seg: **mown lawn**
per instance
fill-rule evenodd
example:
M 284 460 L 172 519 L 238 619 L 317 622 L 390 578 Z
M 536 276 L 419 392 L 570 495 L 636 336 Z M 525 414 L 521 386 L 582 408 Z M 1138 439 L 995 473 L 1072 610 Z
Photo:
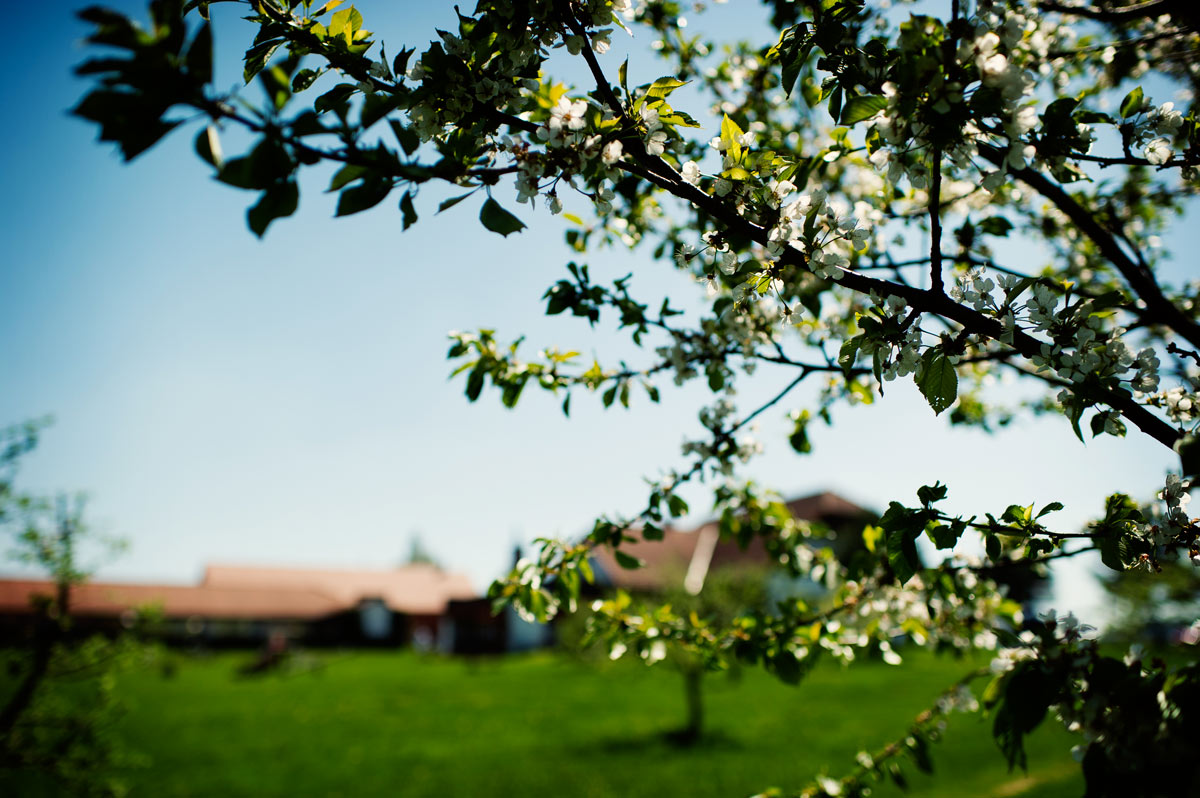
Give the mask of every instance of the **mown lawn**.
M 546 653 L 474 662 L 401 653 L 348 652 L 319 654 L 320 668 L 251 678 L 236 676 L 249 655 L 178 656 L 172 677 L 158 671 L 126 672 L 118 685 L 127 707 L 121 730 L 129 746 L 149 757 L 150 765 L 126 774 L 133 796 L 748 796 L 768 786 L 799 788 L 826 764 L 836 774 L 852 768 L 856 751 L 880 746 L 903 732 L 913 717 L 970 665 L 923 655 L 901 669 L 868 662 L 844 671 L 835 666 L 819 669 L 798 687 L 787 686 L 756 670 L 746 670 L 738 681 L 716 674 L 706 684 L 709 741 L 681 750 L 662 736 L 682 721 L 682 681 L 667 665 L 648 669 L 632 663 L 593 665 Z M 1073 739 L 1050 722 L 1029 741 L 1029 772 L 1009 774 L 982 718 L 956 715 L 943 742 L 933 748 L 935 776 L 926 778 L 909 764 L 910 796 L 1069 796 L 1083 793 L 1078 768 L 1067 753 Z M 886 784 L 875 795 L 900 795 Z

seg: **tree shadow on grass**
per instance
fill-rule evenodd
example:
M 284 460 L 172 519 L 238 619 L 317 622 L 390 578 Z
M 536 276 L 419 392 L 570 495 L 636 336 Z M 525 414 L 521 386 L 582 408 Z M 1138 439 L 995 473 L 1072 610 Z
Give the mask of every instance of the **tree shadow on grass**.
M 707 731 L 697 736 L 686 729 L 669 729 L 660 731 L 646 732 L 623 736 L 606 736 L 578 742 L 570 747 L 591 755 L 601 752 L 610 754 L 631 753 L 643 754 L 657 750 L 665 752 L 669 751 L 744 750 L 745 743 L 721 730 Z

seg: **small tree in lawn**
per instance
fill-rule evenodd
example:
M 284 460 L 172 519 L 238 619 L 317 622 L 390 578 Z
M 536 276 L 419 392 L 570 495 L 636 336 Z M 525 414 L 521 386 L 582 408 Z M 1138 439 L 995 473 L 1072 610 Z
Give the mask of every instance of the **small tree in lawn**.
M 767 585 L 771 574 L 761 566 L 736 566 L 713 570 L 707 574 L 702 584 L 696 587 L 687 586 L 680 580 L 661 596 L 663 604 L 671 607 L 673 613 L 683 616 L 695 616 L 698 621 L 718 627 L 726 627 L 735 620 L 767 609 Z M 670 734 L 670 738 L 681 744 L 691 744 L 699 741 L 705 733 L 704 716 L 704 677 L 711 667 L 703 652 L 688 646 L 668 646 L 664 643 L 662 652 L 673 667 L 678 670 L 682 678 L 685 712 L 685 723 Z
M 36 446 L 42 422 L 0 428 L 0 528 L 14 558 L 44 571 L 53 582 L 52 596 L 38 596 L 33 610 L 34 622 L 29 639 L 5 641 L 15 645 L 7 662 L 13 682 L 0 704 L 0 770 L 14 790 L 40 792 L 52 787 L 75 795 L 118 796 L 126 790 L 118 770 L 136 761 L 113 731 L 117 705 L 113 695 L 113 669 L 134 652 L 130 639 L 81 636 L 72 624 L 71 591 L 88 576 L 80 561 L 80 540 L 94 539 L 83 520 L 83 497 L 59 496 L 54 502 L 17 490 L 14 484 L 18 459 Z M 108 548 L 120 545 L 114 541 L 102 541 Z
M 230 93 L 212 84 L 210 2 L 159 0 L 144 30 L 119 13 L 94 8 L 81 12 L 101 53 L 78 69 L 97 83 L 75 109 L 131 160 L 188 119 L 200 117 L 195 148 L 220 181 L 256 193 L 246 219 L 257 236 L 297 209 L 300 171 L 331 162 L 338 217 L 361 212 L 391 198 L 406 229 L 431 208 L 471 204 L 484 228 L 508 237 L 526 226 L 497 196 L 503 184 L 529 205 L 588 207 L 587 219 L 571 215 L 567 242 L 579 255 L 610 246 L 640 250 L 635 270 L 672 266 L 695 277 L 708 295 L 707 312 L 688 322 L 673 303 L 641 300 L 632 277 L 604 285 L 577 261 L 546 290 L 547 313 L 618 322 L 647 353 L 638 365 L 588 363 L 551 346 L 530 357 L 489 330 L 454 335 L 449 353 L 473 401 L 491 384 L 510 408 L 530 386 L 562 396 L 563 412 L 581 391 L 628 407 L 640 393 L 657 402 L 662 382 L 704 381 L 714 396 L 683 466 L 654 481 L 640 512 L 600 518 L 582 542 L 550 541 L 493 588 L 492 595 L 542 619 L 575 605 L 593 548 L 611 546 L 626 568 L 639 564 L 619 547 L 636 534 L 655 540 L 666 517 L 686 512 L 680 485 L 713 479 L 716 509 L 739 520 L 726 534 L 761 543 L 794 574 L 820 574 L 834 600 L 820 609 L 795 600 L 771 615 L 743 615 L 716 626 L 693 614 L 613 600 L 597 608 L 612 645 L 648 658 L 663 640 L 685 647 L 716 667 L 737 659 L 796 681 L 821 657 L 843 658 L 901 635 L 939 649 L 1001 648 L 983 696 L 998 744 L 1010 763 L 1025 765 L 1024 737 L 1050 713 L 1078 732 L 1088 795 L 1194 794 L 1200 783 L 1187 742 L 1199 738 L 1200 669 L 1104 657 L 1072 617 L 1023 628 L 1016 608 L 993 588 L 997 571 L 1098 551 L 1110 568 L 1156 571 L 1165 551 L 1200 557 L 1186 501 L 1200 453 L 1196 445 L 1200 334 L 1194 288 L 1161 280 L 1158 241 L 1172 215 L 1190 211 L 1200 157 L 1195 109 L 1163 100 L 1177 89 L 1197 89 L 1200 11 L 1187 1 L 935 0 L 912 14 L 859 0 L 766 2 L 777 35 L 760 42 L 716 42 L 688 33 L 676 0 L 484 0 L 421 50 L 388 52 L 355 7 L 261 0 L 243 6 L 255 30 L 244 60 L 244 77 L 267 92 Z M 957 423 L 998 430 L 1017 412 L 1058 412 L 1078 437 L 1143 435 L 1180 455 L 1159 497 L 1098 496 L 1095 520 L 1083 530 L 1055 528 L 1056 502 L 1037 508 L 1003 501 L 964 517 L 940 510 L 949 488 L 939 483 L 895 500 L 864 536 L 874 564 L 851 573 L 809 544 L 807 528 L 782 518 L 775 502 L 736 475 L 758 446 L 746 437 L 750 423 L 810 379 L 824 384 L 817 406 L 794 409 L 791 443 L 801 453 L 810 448 L 808 426 L 845 401 L 886 408 L 885 386 L 912 379 L 935 413 Z M 900 737 L 840 778 L 823 777 L 803 794 L 861 794 L 873 778 L 897 774 L 906 755 L 921 768 L 946 710 L 973 705 L 967 675 Z M 667 74 L 640 74 L 606 54 L 624 26 L 651 39 Z M 757 408 L 737 408 L 732 393 L 762 363 L 791 372 L 773 398 Z M 1044 390 L 1044 400 L 1019 402 L 984 390 L 994 375 L 1011 375 Z M 1004 241 L 1020 237 L 1041 243 L 1046 264 L 1011 263 Z M 589 79 L 572 87 L 551 77 L 567 59 L 578 59 Z M 224 153 L 219 142 L 229 129 L 253 138 L 244 153 Z M 921 537 L 952 557 L 925 567 L 915 549 Z M 961 556 L 963 539 L 982 540 L 986 558 Z

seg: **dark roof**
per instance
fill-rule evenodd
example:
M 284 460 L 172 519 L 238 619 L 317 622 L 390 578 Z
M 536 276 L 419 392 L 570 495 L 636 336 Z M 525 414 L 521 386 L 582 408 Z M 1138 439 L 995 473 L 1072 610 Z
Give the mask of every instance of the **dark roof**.
M 646 564 L 641 568 L 631 570 L 620 567 L 609 548 L 601 547 L 593 552 L 593 563 L 598 573 L 598 580 L 610 586 L 636 591 L 658 590 L 669 584 L 682 582 L 697 554 L 698 545 L 707 535 L 715 539 L 718 523 L 711 520 L 693 530 L 681 530 L 665 527 L 663 541 L 636 540 L 622 545 L 621 550 L 641 560 Z M 842 521 L 867 519 L 872 515 L 869 511 L 832 492 L 822 492 L 785 502 L 795 519 L 835 524 Z M 743 550 L 735 541 L 716 540 L 715 546 L 709 542 L 710 555 L 704 551 L 699 552 L 708 560 L 697 564 L 703 573 L 712 568 L 722 568 L 740 565 L 766 565 L 770 559 L 763 545 L 752 545 Z

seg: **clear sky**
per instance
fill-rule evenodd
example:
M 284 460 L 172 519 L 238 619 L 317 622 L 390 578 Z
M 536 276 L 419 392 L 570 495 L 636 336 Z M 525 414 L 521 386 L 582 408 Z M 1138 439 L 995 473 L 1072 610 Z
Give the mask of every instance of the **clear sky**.
M 596 354 L 628 350 L 610 330 L 591 331 L 577 319 L 546 318 L 540 297 L 573 256 L 562 243 L 562 219 L 519 209 L 531 229 L 505 240 L 480 228 L 474 200 L 434 217 L 438 195 L 419 198 L 420 224 L 403 234 L 393 201 L 347 219 L 332 219 L 335 197 L 321 193 L 328 173 L 312 175 L 302 185 L 301 210 L 257 241 L 243 223 L 252 195 L 217 184 L 191 150 L 192 127 L 126 167 L 92 127 L 65 114 L 85 90 L 69 69 L 81 60 L 84 29 L 65 3 L 16 11 L 37 34 L 0 51 L 6 119 L 0 130 L 5 255 L 0 261 L 0 425 L 53 413 L 56 422 L 23 466 L 20 483 L 29 491 L 86 491 L 94 527 L 129 540 L 129 552 L 99 566 L 98 579 L 193 581 L 208 562 L 382 568 L 402 561 L 414 532 L 444 565 L 467 572 L 480 590 L 509 565 L 513 544 L 536 536 L 576 536 L 601 512 L 634 512 L 645 503 L 643 476 L 681 465 L 680 442 L 697 434 L 702 391 L 664 386 L 661 406 L 638 398 L 630 411 L 600 409 L 598 397 L 576 395 L 567 421 L 554 400 L 529 389 L 516 410 L 506 411 L 492 392 L 470 405 L 445 360 L 447 330 L 491 326 L 507 339 L 526 333 L 532 350 L 550 344 Z M 1000 437 L 947 428 L 909 385 L 896 385 L 876 407 L 839 409 L 835 428 L 814 428 L 815 454 L 800 458 L 787 448 L 784 415 L 813 393 L 803 391 L 764 416 L 760 434 L 768 450 L 747 472 L 789 497 L 829 488 L 877 510 L 940 478 L 950 486 L 951 508 L 970 513 L 1001 510 L 1010 502 L 1065 502 L 1061 524 L 1073 528 L 1099 510 L 1106 494 L 1119 489 L 1147 497 L 1160 487 L 1171 454 L 1142 437 L 1078 442 L 1063 419 L 1022 420 Z M 368 24 L 393 52 L 454 24 L 451 3 L 359 3 Z M 635 284 L 646 297 L 699 290 L 645 253 L 606 252 L 586 258 L 599 279 L 638 270 Z M 217 4 L 219 85 L 237 83 L 245 39 L 229 37 L 231 8 Z M 760 5 L 740 1 L 715 7 L 717 28 L 753 33 L 765 15 Z M 763 368 L 739 397 L 746 406 L 779 390 L 791 376 Z M 1079 574 L 1060 580 L 1061 605 L 1087 606 L 1095 594 Z M 658 77 L 647 56 L 631 61 L 631 84 Z M 707 502 L 694 492 L 692 522 L 703 521 Z M 1196 245 L 1195 234 L 1173 239 L 1176 246 Z

